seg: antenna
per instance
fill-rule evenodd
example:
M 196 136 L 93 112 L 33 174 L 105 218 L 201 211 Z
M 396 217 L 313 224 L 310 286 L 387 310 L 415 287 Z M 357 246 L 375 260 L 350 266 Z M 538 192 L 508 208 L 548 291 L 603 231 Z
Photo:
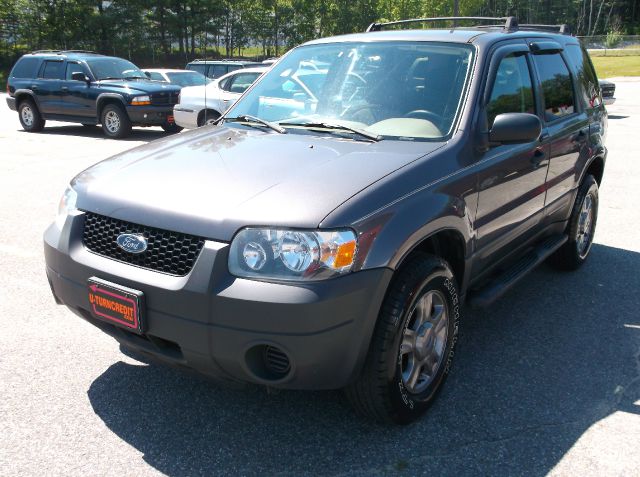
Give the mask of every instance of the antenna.
M 204 75 L 205 77 L 204 84 L 204 121 L 203 125 L 207 125 L 207 116 L 208 112 L 207 97 L 207 90 L 208 82 L 207 84 L 208 74 L 208 64 L 206 61 L 208 56 L 207 52 L 208 30 L 208 24 L 210 20 L 209 18 L 205 23 L 204 36 L 205 34 L 204 45 L 205 66 L 204 71 L 205 71 Z

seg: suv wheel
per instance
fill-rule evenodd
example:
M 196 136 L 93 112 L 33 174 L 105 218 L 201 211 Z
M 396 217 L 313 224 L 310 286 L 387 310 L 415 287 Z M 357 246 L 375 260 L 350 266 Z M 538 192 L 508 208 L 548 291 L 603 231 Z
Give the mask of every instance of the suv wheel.
M 174 123 L 170 124 L 165 124 L 161 126 L 164 131 L 169 134 L 172 134 L 179 133 L 183 128 Z
M 30 132 L 39 132 L 44 128 L 45 122 L 33 100 L 29 99 L 21 100 L 18 110 L 20 122 L 24 130 Z
M 599 197 L 599 190 L 597 182 L 592 175 L 587 175 L 580 186 L 576 198 L 570 218 L 567 226 L 568 240 L 555 254 L 550 257 L 550 263 L 558 269 L 569 270 L 574 270 L 578 268 L 586 261 L 592 245 L 597 221 Z
M 102 129 L 107 136 L 113 138 L 124 138 L 130 134 L 132 125 L 130 120 L 125 110 L 120 106 L 116 104 L 108 104 L 102 109 L 101 119 Z
M 365 364 L 361 376 L 346 389 L 347 397 L 360 413 L 379 422 L 406 424 L 415 420 L 425 412 L 443 383 L 450 369 L 459 327 L 459 302 L 457 286 L 452 272 L 448 264 L 440 258 L 425 254 L 419 254 L 414 257 L 399 273 L 392 283 L 381 310 Z

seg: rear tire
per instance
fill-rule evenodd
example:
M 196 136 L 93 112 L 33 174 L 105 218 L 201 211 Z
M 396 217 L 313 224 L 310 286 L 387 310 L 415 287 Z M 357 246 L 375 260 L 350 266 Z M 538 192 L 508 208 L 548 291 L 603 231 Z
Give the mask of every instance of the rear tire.
M 169 134 L 174 134 L 178 133 L 183 130 L 183 128 L 174 123 L 175 124 L 166 124 L 161 126 L 164 131 Z
M 407 424 L 416 420 L 427 410 L 449 373 L 459 327 L 459 300 L 456 282 L 450 267 L 445 261 L 435 256 L 421 253 L 414 256 L 398 273 L 391 285 L 381 309 L 363 370 L 358 379 L 345 390 L 348 398 L 357 411 L 364 416 L 382 423 Z
M 101 115 L 101 120 L 102 128 L 106 136 L 117 139 L 124 138 L 130 134 L 132 126 L 131 122 L 125 110 L 120 106 L 116 104 L 107 104 L 103 109 Z
M 556 252 L 549 258 L 549 263 L 556 268 L 562 270 L 576 270 L 585 262 L 588 257 L 593 241 L 597 221 L 599 197 L 599 189 L 596 179 L 591 175 L 587 175 L 580 185 L 567 227 L 568 241 Z
M 19 119 L 24 130 L 28 132 L 39 132 L 45 127 L 45 121 L 42 117 L 34 101 L 30 99 L 25 99 L 20 102 L 18 109 Z
M 220 118 L 221 114 L 216 111 L 212 110 L 204 110 L 199 113 L 197 123 L 199 128 L 200 127 L 211 124 Z

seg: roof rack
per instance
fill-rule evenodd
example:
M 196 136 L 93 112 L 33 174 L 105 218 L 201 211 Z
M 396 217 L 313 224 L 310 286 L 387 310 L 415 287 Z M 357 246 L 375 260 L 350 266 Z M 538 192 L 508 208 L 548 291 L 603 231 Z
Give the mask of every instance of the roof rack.
M 457 21 L 466 21 L 470 20 L 481 21 L 495 21 L 504 22 L 503 27 L 505 31 L 516 31 L 518 28 L 518 23 L 515 17 L 510 16 L 508 17 L 439 17 L 427 18 L 411 19 L 380 23 L 373 23 L 367 28 L 366 32 L 381 31 L 383 27 L 413 23 L 433 22 L 442 21 L 452 21 L 455 27 Z M 495 27 L 497 25 L 490 25 Z
M 502 24 L 474 25 L 474 28 L 503 28 L 504 32 L 525 31 L 540 31 L 553 32 L 571 36 L 571 31 L 569 25 L 565 24 L 554 25 L 532 24 L 519 24 L 516 18 L 512 16 L 507 17 L 440 17 L 411 19 L 382 23 L 373 23 L 367 28 L 366 32 L 380 31 L 387 26 L 400 25 L 412 23 L 434 22 L 441 21 L 452 21 L 455 29 L 457 21 L 497 21 Z
M 88 50 L 73 50 L 75 49 L 69 50 L 49 49 L 45 49 L 43 50 L 36 50 L 30 53 L 32 54 L 49 53 L 61 54 L 66 53 L 76 53 L 95 54 L 99 54 L 94 51 Z
M 537 24 L 520 24 L 518 27 L 519 30 L 545 31 L 551 32 L 555 32 L 566 35 L 571 35 L 571 30 L 568 24 L 549 25 Z

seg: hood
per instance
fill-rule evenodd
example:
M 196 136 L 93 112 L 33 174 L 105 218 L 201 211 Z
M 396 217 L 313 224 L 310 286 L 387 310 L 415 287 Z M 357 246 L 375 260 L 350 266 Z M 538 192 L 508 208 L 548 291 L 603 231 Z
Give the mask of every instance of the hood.
M 314 228 L 335 208 L 381 178 L 440 147 L 444 143 L 384 141 L 375 143 L 338 139 L 334 136 L 313 136 L 298 134 L 280 134 L 241 127 L 221 126 L 202 128 L 154 142 L 131 150 L 99 163 L 81 173 L 71 182 L 78 195 L 78 208 L 123 220 L 229 242 L 237 230 L 243 226 L 256 225 Z
M 156 82 L 148 80 L 101 80 L 99 83 L 101 87 L 119 91 L 130 94 L 143 94 L 152 93 L 150 94 L 165 92 L 179 92 L 181 88 L 178 86 L 160 82 Z

